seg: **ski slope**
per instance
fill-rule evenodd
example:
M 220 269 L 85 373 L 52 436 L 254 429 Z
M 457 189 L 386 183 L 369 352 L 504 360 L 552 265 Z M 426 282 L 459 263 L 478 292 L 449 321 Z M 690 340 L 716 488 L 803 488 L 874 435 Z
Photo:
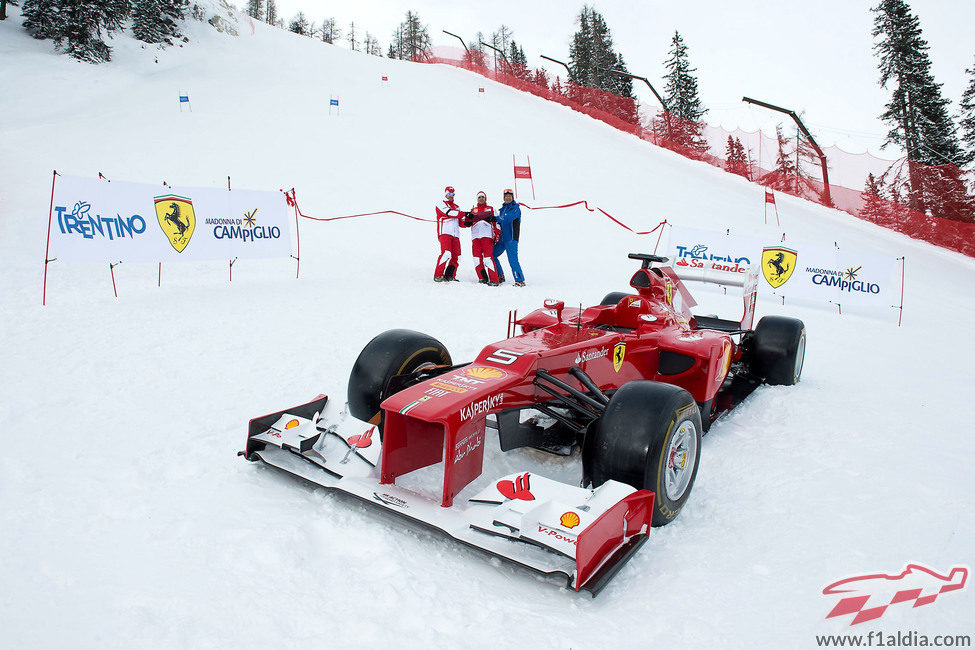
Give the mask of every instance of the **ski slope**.
M 836 602 L 822 588 L 849 575 L 898 572 L 911 561 L 942 571 L 970 563 L 975 529 L 975 438 L 970 435 L 975 345 L 965 326 L 975 320 L 975 261 L 803 201 L 778 197 L 787 238 L 907 258 L 904 327 L 815 309 L 759 302 L 758 312 L 795 315 L 807 323 L 808 343 L 802 383 L 795 387 L 763 387 L 707 435 L 694 493 L 677 522 L 661 528 L 595 601 L 382 517 L 360 506 L 239 459 L 248 419 L 326 394 L 343 401 L 348 373 L 361 347 L 377 333 L 398 326 L 424 331 L 444 341 L 456 361 L 474 358 L 483 345 L 504 337 L 508 309 L 526 312 L 550 297 L 588 305 L 625 286 L 634 266 L 626 253 L 651 250 L 657 238 L 639 237 L 583 207 L 523 213 L 521 256 L 528 287 L 477 285 L 466 240 L 458 284 L 430 282 L 437 246 L 432 225 L 388 215 L 301 225 L 301 279 L 292 260 L 241 261 L 230 282 L 224 261 L 164 266 L 131 264 L 116 267 L 117 300 L 107 265 L 51 263 L 46 307 L 40 306 L 51 171 L 82 176 L 188 185 L 273 190 L 295 187 L 303 212 L 320 218 L 390 209 L 429 218 L 445 184 L 455 185 L 462 206 L 483 188 L 494 206 L 510 181 L 512 153 L 531 155 L 539 206 L 588 200 L 639 231 L 662 221 L 748 236 L 765 233 L 762 188 L 656 148 L 579 114 L 455 69 L 374 58 L 242 21 L 237 39 L 192 23 L 186 47 L 158 50 L 121 36 L 109 66 L 77 64 L 24 34 L 16 11 L 0 28 L 0 244 L 2 303 L 0 362 L 0 645 L 13 648 L 330 647 L 815 647 L 816 634 L 913 630 L 927 635 L 973 633 L 973 589 L 944 595 L 927 607 L 892 606 L 881 619 L 850 629 L 848 616 L 824 620 Z M 737 316 L 735 301 L 706 291 L 698 301 Z M 567 471 L 537 452 L 521 451 L 522 459 Z M 179 113 L 180 93 L 188 93 L 194 111 Z M 340 98 L 341 115 L 328 116 L 331 97 Z

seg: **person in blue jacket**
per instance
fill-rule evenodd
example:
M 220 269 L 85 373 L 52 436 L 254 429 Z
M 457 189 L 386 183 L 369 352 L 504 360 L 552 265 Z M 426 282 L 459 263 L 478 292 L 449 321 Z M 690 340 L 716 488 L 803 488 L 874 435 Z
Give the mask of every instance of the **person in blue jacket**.
M 520 221 L 521 215 L 520 206 L 514 199 L 513 189 L 505 189 L 503 195 L 503 203 L 497 215 L 497 222 L 501 227 L 501 235 L 499 241 L 494 244 L 493 255 L 495 266 L 499 274 L 499 282 L 505 282 L 503 271 L 498 257 L 506 252 L 508 260 L 515 281 L 514 285 L 520 287 L 525 286 L 524 277 L 518 258 L 518 244 L 520 233 Z

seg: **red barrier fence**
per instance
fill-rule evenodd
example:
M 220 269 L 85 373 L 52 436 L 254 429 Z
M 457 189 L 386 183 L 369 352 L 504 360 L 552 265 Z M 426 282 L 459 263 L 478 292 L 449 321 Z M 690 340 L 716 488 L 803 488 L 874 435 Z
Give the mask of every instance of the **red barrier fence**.
M 831 181 L 828 196 L 821 178 L 820 162 L 799 138 L 772 138 L 760 132 L 730 131 L 703 123 L 687 121 L 666 114 L 644 110 L 635 100 L 549 77 L 545 72 L 498 61 L 504 68 L 495 69 L 479 63 L 458 49 L 439 47 L 423 56 L 421 61 L 461 67 L 508 86 L 562 104 L 651 143 L 742 176 L 755 183 L 843 211 L 867 221 L 975 258 L 975 173 L 949 165 L 930 167 L 901 161 L 886 161 L 867 154 L 852 154 L 835 147 L 824 147 Z M 925 188 L 912 196 L 908 188 L 911 184 Z M 925 208 L 911 210 L 908 204 Z M 875 184 L 867 183 L 871 175 Z

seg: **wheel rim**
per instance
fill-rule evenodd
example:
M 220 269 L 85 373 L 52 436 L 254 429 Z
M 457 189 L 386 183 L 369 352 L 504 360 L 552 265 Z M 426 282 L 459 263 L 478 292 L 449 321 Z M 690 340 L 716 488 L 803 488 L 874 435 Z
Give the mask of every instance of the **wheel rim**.
M 666 495 L 670 501 L 675 502 L 681 498 L 689 486 L 694 469 L 697 455 L 697 431 L 693 422 L 689 420 L 683 420 L 673 435 L 667 453 L 667 465 L 665 470 L 664 485 Z
M 804 351 L 806 339 L 804 330 L 798 344 L 796 352 L 794 373 L 793 382 L 794 383 L 798 382 L 802 370 L 804 359 Z

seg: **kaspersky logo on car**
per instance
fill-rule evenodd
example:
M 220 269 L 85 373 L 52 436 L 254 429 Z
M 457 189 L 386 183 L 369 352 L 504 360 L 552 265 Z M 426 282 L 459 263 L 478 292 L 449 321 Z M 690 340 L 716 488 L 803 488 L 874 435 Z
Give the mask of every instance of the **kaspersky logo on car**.
M 186 248 L 193 234 L 196 224 L 196 217 L 191 199 L 172 194 L 154 197 L 155 210 L 159 224 L 173 248 L 180 253 Z
M 961 566 L 952 567 L 946 575 L 918 564 L 907 565 L 900 573 L 892 574 L 878 573 L 859 575 L 842 579 L 827 586 L 822 593 L 827 596 L 840 596 L 840 600 L 826 616 L 827 619 L 836 617 L 851 616 L 850 626 L 878 619 L 891 607 L 915 608 L 935 603 L 939 596 L 965 589 L 969 571 L 967 567 Z
M 787 282 L 792 275 L 795 268 L 797 257 L 797 251 L 782 247 L 763 248 L 762 259 L 762 271 L 767 282 L 774 288 L 778 288 Z

